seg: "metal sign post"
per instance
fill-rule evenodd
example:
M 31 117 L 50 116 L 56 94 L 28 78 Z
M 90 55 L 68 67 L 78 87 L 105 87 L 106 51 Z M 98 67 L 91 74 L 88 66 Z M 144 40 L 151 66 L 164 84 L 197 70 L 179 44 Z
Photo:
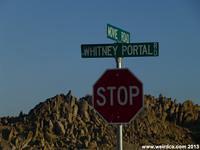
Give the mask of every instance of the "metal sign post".
M 118 150 L 123 150 L 123 131 L 122 133 L 123 129 L 123 125 L 121 124 L 119 125 L 118 126 Z
M 118 138 L 117 145 L 117 149 L 119 150 L 123 150 L 123 125 L 121 124 L 118 125 L 118 129 L 117 140 Z M 123 68 L 122 67 L 122 59 L 123 61 L 122 57 L 117 57 L 116 60 L 116 67 L 119 69 Z
M 130 33 L 125 31 L 123 31 L 123 30 L 108 24 L 107 27 L 107 37 L 117 41 L 117 42 L 122 43 L 130 43 Z M 118 142 L 117 149 L 119 150 L 123 150 L 123 126 L 124 125 L 120 124 L 118 126 L 118 136 L 117 134 Z M 121 57 L 116 57 L 116 66 L 119 70 L 120 69 L 122 68 L 123 58 Z M 119 32 L 116 32 L 121 34 L 117 34 L 121 36 L 117 37 L 116 35 L 116 38 L 114 38 L 111 36 L 113 35 L 108 33 L 113 33 L 108 31 L 112 31 L 113 29 L 115 32 L 115 30 Z M 126 38 L 124 39 L 122 35 L 126 35 Z

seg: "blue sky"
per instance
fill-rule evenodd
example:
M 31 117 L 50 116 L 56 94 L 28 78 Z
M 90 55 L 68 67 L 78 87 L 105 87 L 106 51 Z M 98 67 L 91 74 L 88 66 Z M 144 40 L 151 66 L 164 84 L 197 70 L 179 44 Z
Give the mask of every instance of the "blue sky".
M 199 103 L 200 97 L 199 91 L 200 87 L 200 58 L 199 60 L 200 51 L 199 47 L 200 41 L 200 2 L 197 0 L 185 1 L 187 0 L 175 0 L 161 1 L 157 0 L 147 1 L 142 0 L 140 1 L 127 0 L 121 1 L 109 1 L 105 0 L 97 1 L 88 0 L 82 1 L 65 1 L 45 0 L 41 1 L 37 0 L 27 1 L 25 0 L 13 1 L 0 0 L 0 116 L 17 115 L 21 110 L 27 113 L 32 108 L 37 104 L 45 99 L 60 93 L 66 93 L 70 88 L 75 96 L 81 97 L 87 94 L 92 94 L 92 86 L 99 77 L 106 69 L 115 67 L 115 60 L 111 58 L 82 59 L 80 45 L 83 44 L 96 44 L 111 43 L 115 42 L 106 38 L 106 25 L 108 23 L 121 28 L 131 33 L 131 42 L 159 42 L 160 48 L 160 57 L 124 58 L 124 66 L 130 69 L 144 83 L 144 93 L 158 96 L 161 92 L 164 96 L 175 98 L 180 102 L 187 99 L 192 99 L 195 103 Z

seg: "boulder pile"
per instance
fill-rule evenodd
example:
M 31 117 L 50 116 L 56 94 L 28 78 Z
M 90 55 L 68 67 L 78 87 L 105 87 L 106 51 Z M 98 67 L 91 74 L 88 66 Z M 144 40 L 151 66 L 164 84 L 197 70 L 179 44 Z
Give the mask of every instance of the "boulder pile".
M 29 150 L 42 149 L 50 150 L 59 149 L 112 149 L 116 148 L 117 141 L 116 137 L 117 133 L 117 126 L 107 124 L 95 111 L 91 105 L 91 96 L 88 96 L 78 99 L 71 94 L 70 90 L 66 95 L 62 94 L 50 98 L 34 107 L 28 114 L 24 114 L 21 112 L 18 117 L 0 117 L 0 149 L 25 149 Z M 191 101 L 186 101 L 181 104 L 174 101 L 161 95 L 157 98 L 149 95 L 144 96 L 145 102 L 144 110 L 140 113 L 136 119 L 129 124 L 124 125 L 123 132 L 124 149 L 140 149 L 142 145 L 175 144 L 195 144 L 200 143 L 200 106 L 195 104 Z

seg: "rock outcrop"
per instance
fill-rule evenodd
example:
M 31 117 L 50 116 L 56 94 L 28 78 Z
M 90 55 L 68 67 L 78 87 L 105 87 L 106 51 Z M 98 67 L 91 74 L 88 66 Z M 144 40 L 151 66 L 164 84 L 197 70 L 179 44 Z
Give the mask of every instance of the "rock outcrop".
M 0 149 L 59 149 L 94 149 L 98 148 L 103 149 L 114 149 L 116 146 L 116 136 L 117 130 L 116 125 L 108 125 L 94 110 L 91 105 L 91 97 L 89 96 L 79 99 L 71 95 L 71 91 L 65 95 L 64 94 L 58 95 L 40 103 L 27 114 L 20 113 L 19 117 L 4 117 L 0 118 Z M 129 124 L 124 126 L 123 131 L 123 139 L 125 148 L 136 149 L 140 149 L 141 145 L 164 144 L 195 144 L 200 143 L 200 106 L 195 104 L 191 101 L 185 101 L 183 104 L 177 103 L 169 98 L 164 97 L 161 95 L 157 98 L 146 94 L 145 99 L 145 108 L 134 121 Z

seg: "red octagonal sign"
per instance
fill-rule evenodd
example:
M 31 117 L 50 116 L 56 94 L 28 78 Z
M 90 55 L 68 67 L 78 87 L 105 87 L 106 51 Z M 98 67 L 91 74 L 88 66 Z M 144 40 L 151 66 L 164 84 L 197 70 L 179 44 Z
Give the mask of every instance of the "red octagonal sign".
M 143 107 L 143 86 L 141 81 L 133 74 L 127 69 L 112 69 L 105 71 L 105 72 L 94 85 L 93 88 L 93 98 L 92 102 L 94 107 L 99 114 L 109 123 L 129 123 Z

